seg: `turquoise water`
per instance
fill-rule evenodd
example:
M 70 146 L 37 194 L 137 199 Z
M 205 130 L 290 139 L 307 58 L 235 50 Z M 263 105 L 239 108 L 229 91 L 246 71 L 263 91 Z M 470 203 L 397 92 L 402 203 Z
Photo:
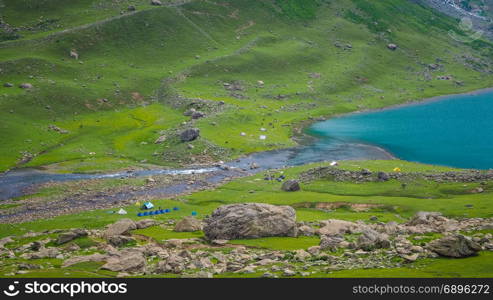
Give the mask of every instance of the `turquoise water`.
M 485 91 L 473 94 L 448 96 L 439 100 L 365 113 L 357 113 L 335 118 L 315 124 L 309 129 L 309 133 L 320 137 L 326 141 L 344 141 L 350 143 L 360 143 L 377 146 L 386 150 L 398 158 L 410 161 L 465 168 L 493 169 L 493 91 Z

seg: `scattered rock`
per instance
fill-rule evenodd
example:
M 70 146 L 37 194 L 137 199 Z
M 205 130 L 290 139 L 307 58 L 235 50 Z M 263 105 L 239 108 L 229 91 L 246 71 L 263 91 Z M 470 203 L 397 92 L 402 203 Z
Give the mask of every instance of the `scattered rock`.
M 7 83 L 9 82 L 3 84 L 3 86 L 7 88 L 9 88 L 15 86 L 11 83 Z
M 340 247 L 340 245 L 344 240 L 343 236 L 337 235 L 323 235 L 325 236 L 321 236 L 320 247 L 321 250 L 335 250 Z
M 205 113 L 198 111 L 194 111 L 196 112 L 193 112 L 191 116 L 193 120 L 194 119 L 198 119 L 202 118 L 206 116 Z
M 425 212 L 421 211 L 416 213 L 413 217 L 407 224 L 412 226 L 421 225 L 427 225 L 435 223 L 435 221 L 447 221 L 447 219 L 443 217 L 441 213 L 439 212 Z
M 203 226 L 201 221 L 191 216 L 187 216 L 182 219 L 175 225 L 174 230 L 176 232 L 193 232 L 202 230 Z
M 146 261 L 142 253 L 134 252 L 127 252 L 129 253 L 124 253 L 118 256 L 113 256 L 109 257 L 106 264 L 101 267 L 101 269 L 108 270 L 116 272 L 134 272 L 138 273 L 143 272 L 146 266 Z
M 358 233 L 362 231 L 362 226 L 353 222 L 342 220 L 334 219 L 325 220 L 320 222 L 321 227 L 315 232 L 319 235 L 337 235 L 349 233 Z
M 108 226 L 103 235 L 107 238 L 111 237 L 112 236 L 128 234 L 131 230 L 133 230 L 137 229 L 137 224 L 136 226 L 135 222 L 130 219 L 122 219 Z
M 299 237 L 300 236 L 311 236 L 315 235 L 316 231 L 315 229 L 311 227 L 306 225 L 301 225 L 303 226 L 299 226 L 297 232 Z
M 29 259 L 35 259 L 52 258 L 56 258 L 60 253 L 59 249 L 52 247 L 48 247 L 50 248 L 42 248 L 37 252 L 25 255 L 22 255 L 22 257 Z
M 187 129 L 183 131 L 180 135 L 180 138 L 182 142 L 188 142 L 192 141 L 196 139 L 200 136 L 200 130 L 197 128 L 190 128 L 192 129 Z
M 387 45 L 387 48 L 391 50 L 395 50 L 399 47 L 395 44 L 391 43 Z
M 221 206 L 214 211 L 211 216 L 205 219 L 204 231 L 207 238 L 211 240 L 220 239 L 231 239 L 254 238 L 277 236 L 296 236 L 297 231 L 295 210 L 289 206 L 277 206 L 259 203 L 244 203 L 242 204 L 234 204 Z
M 298 191 L 300 190 L 300 186 L 298 181 L 296 180 L 289 180 L 285 182 L 284 182 L 282 186 L 282 190 L 285 191 L 291 192 Z
M 55 125 L 49 125 L 48 128 L 50 130 L 55 131 L 61 134 L 67 134 L 70 132 L 64 129 L 62 129 Z
M 167 138 L 166 135 L 162 135 L 156 139 L 154 143 L 157 144 L 161 144 L 165 142 Z
M 481 246 L 475 242 L 464 236 L 459 234 L 455 234 L 453 235 L 449 235 L 431 242 L 427 246 L 428 249 L 442 256 L 458 258 L 471 256 L 474 255 L 481 250 Z
M 20 88 L 25 89 L 32 89 L 33 87 L 33 85 L 29 83 L 23 83 L 19 85 Z
M 301 250 L 296 250 L 295 253 L 294 258 L 299 261 L 304 261 L 310 257 L 311 257 L 311 254 L 308 252 L 304 250 L 300 249 Z
M 156 273 L 178 273 L 182 272 L 185 268 L 186 259 L 178 255 L 174 254 L 171 254 L 166 260 L 158 262 L 156 270 Z
M 56 244 L 59 245 L 63 244 L 78 238 L 87 236 L 88 235 L 87 231 L 86 231 L 82 229 L 75 229 L 73 230 L 65 233 L 61 233 L 58 237 Z
M 121 247 L 135 241 L 134 239 L 128 236 L 118 235 L 114 236 L 112 236 L 108 238 L 108 243 L 113 246 L 116 247 Z
M 409 255 L 401 255 L 402 258 L 406 260 L 405 261 L 409 262 L 413 262 L 417 260 L 419 256 L 419 254 L 417 253 Z
M 3 249 L 6 244 L 14 242 L 14 239 L 13 241 L 12 237 L 9 236 L 1 239 L 0 240 L 0 250 L 2 247 Z
M 212 240 L 211 243 L 213 245 L 222 246 L 226 245 L 229 241 L 230 240 Z
M 388 174 L 384 172 L 378 172 L 377 175 L 378 180 L 381 181 L 386 181 L 390 180 L 390 178 Z
M 357 243 L 356 243 L 358 248 L 368 251 L 375 249 L 384 248 L 390 248 L 390 243 L 388 235 L 384 234 L 368 228 L 366 228 L 358 238 Z
M 151 5 L 160 6 L 162 5 L 162 2 L 159 0 L 151 0 Z
M 145 220 L 140 220 L 136 222 L 135 222 L 137 229 L 144 229 L 150 227 L 155 226 L 159 223 L 158 222 L 152 219 L 143 219 Z

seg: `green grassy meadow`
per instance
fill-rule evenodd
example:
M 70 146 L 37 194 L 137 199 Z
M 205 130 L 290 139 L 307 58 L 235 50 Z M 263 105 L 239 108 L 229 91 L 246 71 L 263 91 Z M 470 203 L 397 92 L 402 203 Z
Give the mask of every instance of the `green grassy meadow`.
M 0 27 L 0 172 L 23 167 L 33 167 L 61 173 L 90 173 L 159 166 L 179 167 L 195 163 L 207 164 L 230 160 L 250 153 L 295 146 L 294 137 L 303 133 L 303 125 L 316 119 L 357 111 L 381 108 L 442 95 L 463 93 L 492 86 L 493 44 L 482 39 L 465 45 L 450 38 L 447 31 L 457 29 L 458 21 L 407 0 L 300 0 L 226 1 L 222 0 L 162 1 L 164 6 L 152 6 L 148 0 L 0 0 L 0 19 L 15 31 Z M 180 207 L 179 211 L 152 217 L 159 221 L 178 220 L 195 212 L 202 219 L 222 204 L 254 202 L 294 206 L 298 221 L 314 222 L 333 218 L 370 223 L 395 221 L 402 224 L 419 211 L 438 211 L 449 218 L 492 218 L 493 182 L 483 184 L 484 193 L 471 193 L 480 183 L 440 183 L 418 180 L 406 182 L 405 189 L 400 181 L 360 183 L 332 181 L 329 177 L 302 183 L 302 191 L 294 193 L 282 192 L 280 182 L 263 180 L 264 173 L 233 180 L 215 188 L 166 199 L 153 199 L 155 206 Z M 312 274 L 311 277 L 493 277 L 493 255 L 483 250 L 478 256 L 462 259 L 427 258 L 398 268 L 345 270 Z M 38 239 L 55 238 L 47 234 L 34 238 L 20 237 L 29 232 L 76 228 L 99 229 L 123 217 L 103 209 L 14 224 L 0 224 L 0 238 L 14 235 L 15 241 L 7 246 L 13 249 Z M 63 260 L 54 258 L 28 261 L 43 267 L 23 274 L 14 274 L 17 264 L 29 262 L 14 254 L 12 258 L 0 257 L 0 277 L 115 277 L 117 273 L 100 270 L 100 263 L 84 263 L 62 268 Z M 340 169 L 390 172 L 397 166 L 404 172 L 442 172 L 459 170 L 395 160 L 382 161 L 340 161 Z M 234 245 L 243 245 L 251 248 L 292 251 L 318 245 L 319 237 L 298 237 L 230 241 Z M 0 212 L 8 211 L 33 198 L 50 201 L 78 193 L 74 184 L 60 183 L 0 206 Z M 132 232 L 132 234 L 161 242 L 171 239 L 203 238 L 203 232 L 176 233 L 160 225 Z M 143 187 L 144 179 L 105 179 L 95 183 L 80 183 L 80 188 L 103 189 L 125 185 Z M 295 179 L 304 171 L 327 163 L 319 163 L 270 172 Z M 200 128 L 201 137 L 189 143 L 181 143 L 177 133 L 190 126 Z M 203 103 L 206 117 L 196 120 L 184 116 L 184 112 Z M 81 255 L 92 254 L 97 240 L 78 240 Z M 341 207 L 330 210 L 316 209 L 317 203 L 345 203 Z M 138 220 L 138 205 L 123 206 L 131 219 Z M 357 203 L 375 205 L 366 211 L 355 211 L 350 206 Z M 223 273 L 224 277 L 258 277 L 263 274 Z M 68 55 L 73 48 L 80 55 L 77 60 Z M 23 83 L 33 84 L 31 89 L 18 88 Z M 386 46 L 391 42 L 399 46 L 393 51 Z M 53 124 L 67 132 L 63 134 L 53 129 Z M 167 137 L 162 143 L 154 143 L 161 136 Z M 437 79 L 446 75 L 452 80 Z

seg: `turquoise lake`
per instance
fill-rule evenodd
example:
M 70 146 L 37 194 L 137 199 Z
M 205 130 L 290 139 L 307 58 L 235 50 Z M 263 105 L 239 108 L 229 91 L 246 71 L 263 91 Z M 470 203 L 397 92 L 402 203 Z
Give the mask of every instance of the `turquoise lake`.
M 354 144 L 364 144 L 380 147 L 400 159 L 417 162 L 464 168 L 493 169 L 493 91 L 489 90 L 470 94 L 448 96 L 432 101 L 376 111 L 351 114 L 317 123 L 307 130 L 311 134 L 320 137 L 321 142 L 328 143 L 332 142 Z

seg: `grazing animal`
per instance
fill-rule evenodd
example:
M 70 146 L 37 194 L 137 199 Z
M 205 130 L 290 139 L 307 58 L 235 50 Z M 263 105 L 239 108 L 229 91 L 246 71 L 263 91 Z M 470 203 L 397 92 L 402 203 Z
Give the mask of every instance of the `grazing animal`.
M 79 57 L 79 56 L 75 49 L 72 49 L 70 52 L 70 57 L 75 58 L 77 61 Z

